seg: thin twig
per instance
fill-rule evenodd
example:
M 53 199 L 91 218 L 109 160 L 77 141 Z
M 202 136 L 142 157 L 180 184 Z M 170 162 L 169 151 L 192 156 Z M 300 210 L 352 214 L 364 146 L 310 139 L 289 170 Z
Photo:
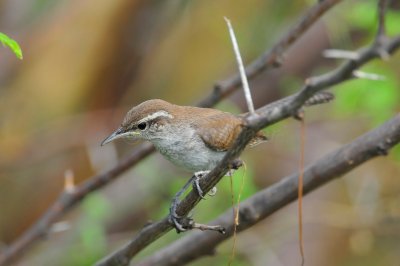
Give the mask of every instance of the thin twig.
M 390 0 L 379 0 L 378 5 L 378 14 L 377 12 L 378 20 L 378 27 L 376 36 L 376 40 L 379 41 L 379 39 L 385 36 L 386 35 L 385 20 L 385 13 Z
M 298 186 L 298 220 L 299 240 L 298 238 L 299 244 L 299 249 L 301 257 L 301 266 L 303 266 L 305 262 L 304 244 L 303 237 L 303 200 L 302 202 L 303 197 L 303 193 L 304 185 L 303 187 L 304 175 L 304 163 L 305 143 L 305 139 L 306 135 L 305 130 L 306 128 L 304 119 L 303 116 L 300 122 L 301 131 L 300 136 L 301 134 L 300 143 L 300 158 L 299 163 Z
M 378 43 L 382 43 L 386 41 L 387 40 L 385 22 L 385 14 L 388 6 L 390 2 L 390 0 L 379 0 L 378 5 L 378 10 L 377 14 L 378 18 L 378 26 L 377 33 L 375 38 L 375 42 Z M 380 50 L 377 52 L 379 52 L 381 59 L 387 61 L 390 57 L 390 55 L 384 50 Z
M 323 51 L 323 56 L 327 58 L 344 59 L 349 59 L 356 60 L 358 59 L 358 55 L 357 53 L 353 51 L 349 51 L 336 49 L 327 49 Z
M 355 70 L 353 73 L 354 77 L 362 79 L 365 79 L 377 81 L 381 81 L 386 79 L 386 77 L 382 75 L 374 73 L 368 73 L 363 71 Z
M 227 24 L 233 48 L 238 66 L 241 79 L 243 87 L 244 93 L 248 108 L 249 113 L 253 115 L 255 114 L 254 106 L 252 98 L 251 93 L 246 75 L 245 70 L 240 52 L 239 46 L 237 42 L 233 28 L 230 21 L 227 17 L 224 17 L 225 20 Z
M 73 171 L 70 169 L 69 169 L 65 171 L 64 176 L 64 191 L 67 193 L 73 194 L 75 190 L 75 186 L 74 175 Z

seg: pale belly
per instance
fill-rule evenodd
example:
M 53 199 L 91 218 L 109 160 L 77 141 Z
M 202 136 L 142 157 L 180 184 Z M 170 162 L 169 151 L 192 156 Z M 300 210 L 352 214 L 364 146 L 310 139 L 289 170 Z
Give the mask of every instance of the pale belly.
M 195 172 L 201 171 L 212 170 L 222 159 L 226 152 L 220 152 L 214 151 L 205 146 L 205 144 L 200 140 L 195 140 L 191 139 L 190 141 L 179 140 L 169 141 L 157 141 L 153 142 L 158 151 L 167 159 L 176 165 L 190 171 Z

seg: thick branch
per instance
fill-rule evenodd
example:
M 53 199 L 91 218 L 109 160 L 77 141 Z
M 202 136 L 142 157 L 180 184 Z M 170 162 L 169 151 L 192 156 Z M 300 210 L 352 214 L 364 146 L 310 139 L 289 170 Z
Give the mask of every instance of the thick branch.
M 379 56 L 379 50 L 383 49 L 388 53 L 393 53 L 400 45 L 400 36 L 382 44 L 374 44 L 369 47 L 363 48 L 358 51 L 359 56 L 357 60 L 349 60 L 337 68 L 332 71 L 320 76 L 312 78 L 311 82 L 307 82 L 300 92 L 274 103 L 265 106 L 257 110 L 258 115 L 246 117 L 247 125 L 248 126 L 244 127 L 235 144 L 227 153 L 223 160 L 206 177 L 202 178 L 201 183 L 202 190 L 206 192 L 213 188 L 228 171 L 230 162 L 238 157 L 247 144 L 254 136 L 259 129 L 266 127 L 291 116 L 297 113 L 299 108 L 315 93 L 343 81 L 350 79 L 354 70 L 371 60 Z M 162 220 L 151 225 L 143 229 L 126 245 L 101 261 L 96 265 L 127 265 L 131 257 L 135 255 L 141 250 L 167 232 L 172 228 L 168 223 L 167 217 Z M 178 208 L 177 213 L 182 216 L 186 215 L 196 206 L 200 199 L 196 192 L 191 191 L 182 201 Z
M 379 127 L 367 133 L 350 143 L 323 157 L 307 167 L 304 172 L 304 192 L 307 193 L 343 175 L 374 157 L 387 154 L 388 150 L 400 142 L 400 114 Z M 195 232 L 169 245 L 155 254 L 138 264 L 142 266 L 149 265 L 169 266 L 172 265 L 182 265 L 205 255 L 213 254 L 216 247 L 223 241 L 233 235 L 233 227 L 232 210 L 230 209 L 210 224 L 218 224 L 224 226 L 227 230 L 225 235 L 211 233 Z M 283 179 L 277 183 L 257 193 L 240 204 L 240 224 L 237 229 L 242 231 L 261 221 L 297 198 L 298 174 L 296 173 Z
M 40 239 L 46 234 L 52 223 L 64 215 L 66 211 L 74 207 L 87 195 L 91 192 L 103 187 L 142 159 L 146 157 L 154 151 L 154 148 L 147 144 L 143 144 L 136 148 L 132 154 L 125 158 L 116 166 L 110 170 L 92 177 L 81 185 L 76 186 L 75 194 L 61 194 L 53 204 L 40 219 L 19 238 L 0 254 L 0 265 L 3 265 L 27 249 L 36 241 Z M 271 67 L 279 65 L 282 60 L 283 53 L 296 41 L 325 13 L 332 7 L 342 0 L 326 0 L 317 3 L 306 12 L 297 24 L 289 31 L 285 34 L 283 38 L 279 41 L 268 51 L 246 68 L 246 72 L 250 80 L 263 71 Z M 222 99 L 228 96 L 239 87 L 240 83 L 239 75 L 236 75 L 218 83 L 210 95 L 198 103 L 198 106 L 205 107 L 210 107 L 214 105 Z

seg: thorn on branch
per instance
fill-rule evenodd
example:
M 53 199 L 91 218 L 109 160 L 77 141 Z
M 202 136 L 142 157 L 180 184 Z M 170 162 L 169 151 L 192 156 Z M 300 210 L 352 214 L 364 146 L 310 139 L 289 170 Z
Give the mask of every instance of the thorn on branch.
M 73 171 L 70 169 L 69 169 L 65 171 L 64 176 L 64 191 L 68 194 L 73 194 L 75 192 L 74 175 Z
M 249 86 L 242 58 L 241 57 L 238 44 L 235 35 L 233 28 L 229 19 L 225 17 L 224 18 L 227 24 L 232 43 L 237 62 L 242 83 L 245 97 L 248 107 L 249 113 L 256 116 L 253 102 Z
M 374 73 L 369 73 L 358 70 L 354 70 L 352 73 L 354 77 L 358 78 L 371 80 L 376 81 L 381 81 L 386 79 L 386 77 L 382 75 Z
M 194 222 L 191 229 L 198 229 L 202 231 L 216 231 L 222 234 L 225 234 L 226 232 L 225 228 L 219 225 L 210 225 L 195 223 Z
M 351 51 L 342 50 L 336 49 L 327 49 L 323 51 L 323 56 L 326 58 L 339 59 L 358 60 L 360 56 L 357 52 Z

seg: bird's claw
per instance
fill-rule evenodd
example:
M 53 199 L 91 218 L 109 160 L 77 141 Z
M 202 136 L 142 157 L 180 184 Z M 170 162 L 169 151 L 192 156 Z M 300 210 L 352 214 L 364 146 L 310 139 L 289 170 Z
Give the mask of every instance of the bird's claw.
M 194 180 L 193 186 L 196 191 L 201 198 L 204 199 L 205 199 L 204 193 L 200 186 L 199 182 L 200 178 L 199 177 L 195 177 L 197 178 Z
M 193 219 L 188 217 L 183 217 L 175 216 L 174 214 L 170 214 L 168 219 L 170 223 L 175 229 L 177 233 L 185 232 L 186 231 L 192 229 L 192 226 L 194 223 Z
M 186 231 L 192 229 L 194 222 L 192 218 L 191 217 L 187 217 L 179 216 L 176 212 L 176 210 L 178 202 L 173 202 L 173 203 L 170 209 L 170 213 L 168 219 L 169 223 L 175 228 L 177 233 L 185 232 Z
M 203 199 L 205 199 L 205 196 L 203 191 L 200 186 L 200 179 L 209 173 L 211 171 L 199 171 L 195 173 L 194 172 L 195 179 L 194 177 L 193 186 L 194 188 L 197 192 L 199 196 Z

